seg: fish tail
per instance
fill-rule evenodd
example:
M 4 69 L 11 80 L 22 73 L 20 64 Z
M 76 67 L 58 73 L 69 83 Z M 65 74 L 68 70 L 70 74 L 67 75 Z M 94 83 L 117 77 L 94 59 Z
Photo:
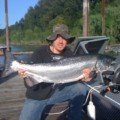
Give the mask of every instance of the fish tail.
M 18 71 L 19 69 L 20 63 L 18 61 L 14 60 L 15 61 L 12 61 L 10 68 L 14 71 Z
M 5 51 L 5 57 L 4 62 L 4 66 L 2 74 L 2 77 L 6 77 L 10 75 L 12 72 L 13 74 L 13 70 L 11 68 L 12 61 L 16 58 L 12 55 L 12 53 L 8 51 Z

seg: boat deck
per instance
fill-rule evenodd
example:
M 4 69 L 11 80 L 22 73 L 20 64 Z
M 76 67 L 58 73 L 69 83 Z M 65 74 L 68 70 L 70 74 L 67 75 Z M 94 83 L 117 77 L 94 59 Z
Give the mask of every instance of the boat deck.
M 17 75 L 13 76 L 15 75 L 11 76 L 11 79 L 8 79 L 0 78 L 0 120 L 18 120 L 20 112 L 22 108 L 24 102 L 25 96 L 25 89 L 23 81 L 23 79 L 22 79 Z

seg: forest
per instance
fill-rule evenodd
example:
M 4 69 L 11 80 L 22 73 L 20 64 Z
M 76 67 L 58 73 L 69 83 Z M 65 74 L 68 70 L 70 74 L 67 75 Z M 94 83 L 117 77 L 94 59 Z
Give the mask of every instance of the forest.
M 46 44 L 46 37 L 48 37 L 52 32 L 52 27 L 56 24 L 60 23 L 64 23 L 68 25 L 71 34 L 77 37 L 78 37 L 82 36 L 83 32 L 83 0 L 39 0 L 37 4 L 33 7 L 29 7 L 29 8 L 26 14 L 18 21 L 13 25 L 9 26 L 9 28 L 10 42 L 16 44 L 16 43 L 23 44 Z M 109 44 L 116 44 L 120 43 L 120 0 L 105 0 L 105 35 L 111 38 Z M 89 36 L 95 36 L 102 35 L 102 0 L 90 0 L 89 24 Z M 4 43 L 5 41 L 5 29 L 0 29 L 0 43 Z

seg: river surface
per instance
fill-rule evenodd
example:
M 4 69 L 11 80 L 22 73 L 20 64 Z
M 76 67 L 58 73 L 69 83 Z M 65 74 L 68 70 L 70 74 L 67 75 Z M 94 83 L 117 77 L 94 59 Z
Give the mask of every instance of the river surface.
M 11 52 L 26 52 L 33 51 L 39 47 L 41 46 L 37 46 L 33 45 L 35 46 L 31 45 L 11 45 Z M 28 61 L 31 55 L 29 54 L 25 54 L 27 55 L 15 55 L 15 56 L 17 60 L 21 60 Z M 0 56 L 0 64 L 3 64 L 4 62 L 4 56 Z

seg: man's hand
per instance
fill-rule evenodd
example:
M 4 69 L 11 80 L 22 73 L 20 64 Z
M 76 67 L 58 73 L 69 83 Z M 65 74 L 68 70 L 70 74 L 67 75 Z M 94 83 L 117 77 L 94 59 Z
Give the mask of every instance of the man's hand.
M 19 71 L 18 69 L 18 73 L 21 77 L 26 78 L 28 77 L 25 70 L 20 69 Z M 19 62 L 23 64 L 25 64 L 25 61 L 21 60 Z
M 21 77 L 26 78 L 28 77 L 25 70 L 18 70 L 18 73 Z
M 91 79 L 90 75 L 92 71 L 88 68 L 86 68 L 81 72 L 83 72 L 83 76 L 84 76 L 82 80 L 82 81 L 87 82 L 91 80 L 92 78 Z

